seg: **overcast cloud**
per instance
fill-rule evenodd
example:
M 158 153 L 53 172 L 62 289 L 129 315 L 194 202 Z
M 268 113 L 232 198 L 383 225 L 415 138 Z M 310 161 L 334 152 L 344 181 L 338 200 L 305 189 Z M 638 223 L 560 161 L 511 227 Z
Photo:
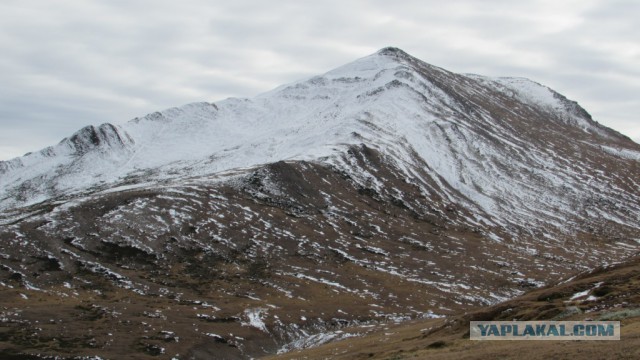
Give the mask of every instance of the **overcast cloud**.
M 109 122 L 117 124 L 151 112 L 196 101 L 218 101 L 230 96 L 250 97 L 282 84 L 322 73 L 388 46 L 396 46 L 427 62 L 457 72 L 468 72 L 491 76 L 523 76 L 542 83 L 579 102 L 598 121 L 640 141 L 640 1 L 584 0 L 492 1 L 386 1 L 380 0 L 268 1 L 246 0 L 222 1 L 200 0 L 163 1 L 119 0 L 1 0 L 0 12 L 0 159 L 7 159 L 54 144 L 85 125 Z

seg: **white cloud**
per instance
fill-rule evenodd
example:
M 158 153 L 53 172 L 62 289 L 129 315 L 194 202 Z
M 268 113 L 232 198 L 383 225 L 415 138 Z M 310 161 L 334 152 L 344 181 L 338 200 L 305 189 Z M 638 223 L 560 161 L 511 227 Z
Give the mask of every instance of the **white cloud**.
M 199 0 L 167 1 L 5 0 L 0 5 L 0 84 L 0 127 L 0 159 L 5 159 L 55 143 L 85 125 L 106 122 L 120 123 L 136 116 L 194 101 L 215 101 L 229 96 L 250 97 L 284 83 L 321 73 L 389 45 L 397 46 L 426 61 L 457 72 L 471 72 L 495 76 L 525 76 L 545 84 L 578 101 L 599 121 L 636 139 L 640 138 L 640 100 L 636 97 L 640 90 L 640 33 L 637 20 L 640 16 L 640 3 L 633 1 L 584 0 L 580 1 L 427 1 L 408 0 L 394 3 L 380 0 L 329 1 L 273 1 L 237 0 L 232 2 Z

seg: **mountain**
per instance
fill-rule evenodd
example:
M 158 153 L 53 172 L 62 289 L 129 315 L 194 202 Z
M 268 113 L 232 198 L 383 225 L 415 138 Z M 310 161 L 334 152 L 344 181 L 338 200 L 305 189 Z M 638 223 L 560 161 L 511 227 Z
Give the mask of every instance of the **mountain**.
M 344 340 L 317 347 L 271 357 L 267 359 L 391 359 L 395 358 L 410 359 L 475 359 L 482 358 L 523 359 L 576 358 L 587 352 L 591 358 L 637 359 L 640 354 L 640 258 L 636 257 L 615 266 L 600 267 L 554 285 L 534 290 L 514 299 L 491 306 L 478 308 L 467 313 L 440 319 L 416 320 L 397 325 L 381 326 L 373 331 L 359 327 L 345 328 L 344 332 L 352 334 L 366 334 L 362 336 L 351 336 Z M 470 331 L 469 321 L 621 321 L 621 341 L 469 341 Z
M 0 335 L 0 350 L 10 355 L 29 354 L 118 357 L 248 358 L 310 346 L 347 336 L 343 327 L 449 316 L 475 307 L 495 304 L 574 273 L 617 262 L 637 253 L 640 240 L 640 145 L 596 122 L 575 102 L 542 85 L 523 78 L 493 78 L 452 73 L 419 60 L 396 48 L 387 48 L 327 73 L 282 87 L 250 99 L 229 99 L 214 103 L 196 103 L 147 115 L 120 125 L 87 126 L 54 146 L 0 164 L 0 285 L 5 295 L 0 301 L 6 325 Z

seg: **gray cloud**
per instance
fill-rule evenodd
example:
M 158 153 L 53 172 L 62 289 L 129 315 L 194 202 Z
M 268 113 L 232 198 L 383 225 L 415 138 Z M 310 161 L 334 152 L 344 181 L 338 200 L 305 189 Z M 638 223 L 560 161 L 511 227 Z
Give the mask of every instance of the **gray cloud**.
M 640 111 L 640 30 L 637 20 L 640 16 L 640 2 L 608 0 L 514 2 L 503 0 L 481 1 L 405 1 L 393 3 L 381 0 L 327 1 L 271 1 L 239 0 L 231 2 L 198 0 L 172 1 L 50 1 L 46 2 L 6 0 L 0 4 L 0 83 L 0 159 L 6 159 L 53 144 L 85 125 L 106 122 L 121 123 L 136 116 L 194 101 L 215 101 L 229 96 L 250 97 L 284 83 L 321 73 L 389 45 L 397 46 L 430 63 L 458 72 L 470 72 L 494 76 L 524 76 L 545 84 L 578 101 L 600 122 L 640 141 L 640 123 L 636 116 Z

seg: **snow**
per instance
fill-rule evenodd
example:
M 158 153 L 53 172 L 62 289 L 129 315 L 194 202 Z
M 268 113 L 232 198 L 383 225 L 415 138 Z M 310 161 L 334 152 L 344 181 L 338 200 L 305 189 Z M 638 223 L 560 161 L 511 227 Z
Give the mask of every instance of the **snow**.
M 316 334 L 310 335 L 303 337 L 285 345 L 277 351 L 277 354 L 282 354 L 290 352 L 294 350 L 299 350 L 319 346 L 326 343 L 330 342 L 359 336 L 359 334 L 351 333 L 338 330 L 336 331 L 331 331 L 323 332 Z
M 568 301 L 573 301 L 577 299 L 580 299 L 588 295 L 592 290 L 597 288 L 601 286 L 604 282 L 598 282 L 594 284 L 592 288 L 573 294 Z M 585 299 L 582 300 L 586 301 L 592 301 L 597 300 L 597 297 L 591 295 Z
M 251 308 L 244 311 L 244 315 L 247 321 L 241 323 L 242 326 L 250 326 L 258 329 L 264 332 L 269 332 L 263 320 L 267 313 L 268 309 L 264 308 Z
M 328 280 L 324 278 L 317 278 L 304 274 L 299 273 L 294 275 L 296 276 L 295 277 L 302 279 L 310 280 L 311 281 L 320 283 L 337 288 L 341 290 L 343 290 L 347 292 L 355 292 L 354 290 L 346 287 L 336 282 Z
M 588 289 L 574 294 L 571 296 L 569 300 L 571 301 L 585 296 L 589 294 L 591 290 L 592 289 Z
M 213 333 L 204 333 L 204 335 L 215 338 L 216 339 L 220 340 L 224 340 L 224 337 L 221 336 L 217 334 Z
M 636 151 L 628 149 L 620 148 L 616 148 L 609 146 L 601 146 L 602 149 L 608 153 L 624 158 L 640 161 L 640 151 Z

